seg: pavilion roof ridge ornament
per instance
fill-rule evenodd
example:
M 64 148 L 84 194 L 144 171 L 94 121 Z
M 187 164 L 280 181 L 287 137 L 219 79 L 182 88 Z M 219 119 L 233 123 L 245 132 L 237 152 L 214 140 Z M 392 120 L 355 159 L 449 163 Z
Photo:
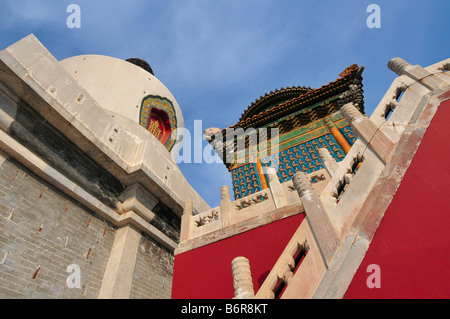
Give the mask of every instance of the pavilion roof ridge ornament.
M 352 64 L 344 69 L 339 75 L 342 79 L 343 78 L 349 75 L 353 72 L 357 70 L 359 68 L 357 64 Z

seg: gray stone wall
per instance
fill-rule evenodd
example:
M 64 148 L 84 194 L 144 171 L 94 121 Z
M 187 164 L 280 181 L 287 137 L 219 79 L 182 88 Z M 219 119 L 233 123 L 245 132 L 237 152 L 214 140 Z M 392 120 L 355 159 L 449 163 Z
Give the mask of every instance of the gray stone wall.
M 115 228 L 41 179 L 12 159 L 0 156 L 0 298 L 97 298 L 115 234 Z M 66 268 L 73 263 L 80 266 L 81 288 L 70 288 L 66 286 L 66 280 L 70 274 Z
M 170 299 L 171 297 L 173 270 L 173 254 L 165 249 L 154 241 L 149 237 L 143 234 L 140 241 L 136 261 L 135 269 L 133 274 L 132 289 L 131 287 L 130 299 Z

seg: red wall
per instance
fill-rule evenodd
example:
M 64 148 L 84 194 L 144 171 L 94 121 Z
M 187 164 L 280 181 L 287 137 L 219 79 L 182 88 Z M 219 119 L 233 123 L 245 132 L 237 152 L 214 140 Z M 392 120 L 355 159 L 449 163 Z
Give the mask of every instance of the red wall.
M 365 257 L 345 295 L 345 298 L 450 298 L 450 154 L 450 100 L 441 104 L 427 131 L 393 200 L 381 222 Z M 367 288 L 366 281 L 371 272 L 367 272 L 367 267 L 371 264 L 376 264 L 380 266 L 380 278 L 381 288 Z
M 255 294 L 261 285 L 289 241 L 301 223 L 304 217 L 302 213 L 272 223 L 220 241 L 175 256 L 172 295 L 172 299 L 230 299 L 234 297 L 234 290 L 231 266 L 231 262 L 235 257 L 243 256 L 249 259 Z

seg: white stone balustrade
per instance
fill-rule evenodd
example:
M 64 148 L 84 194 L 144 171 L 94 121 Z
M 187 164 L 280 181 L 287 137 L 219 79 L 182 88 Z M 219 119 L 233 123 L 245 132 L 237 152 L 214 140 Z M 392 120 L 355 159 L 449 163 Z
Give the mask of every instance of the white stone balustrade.
M 401 59 L 395 58 L 389 62 L 389 68 L 399 75 L 394 81 L 370 118 L 361 114 L 352 104 L 345 104 L 340 111 L 352 127 L 358 138 L 345 158 L 339 163 L 330 160 L 327 152 L 321 150 L 320 155 L 330 177 L 320 196 L 310 188 L 309 178 L 303 175 L 297 175 L 292 179 L 302 201 L 308 222 L 303 221 L 255 296 L 256 299 L 280 297 L 275 295 L 276 286 L 282 281 L 287 285 L 281 298 L 342 298 L 368 248 L 372 235 L 396 191 L 389 185 L 389 195 L 380 198 L 376 195 L 383 190 L 383 181 L 390 180 L 398 186 L 409 162 L 390 163 L 395 155 L 401 158 L 407 150 L 412 157 L 418 144 L 407 145 L 413 131 L 423 136 L 423 125 L 428 125 L 436 108 L 450 90 L 450 77 L 445 71 L 450 70 L 450 59 L 435 64 L 426 68 L 413 66 Z M 309 252 L 293 274 L 293 251 L 302 243 L 307 243 Z M 381 200 L 375 213 L 373 205 Z M 400 142 L 399 149 L 395 149 Z
M 181 231 L 181 243 L 206 235 L 259 216 L 263 212 L 269 212 L 274 211 L 283 207 L 294 205 L 301 205 L 300 199 L 291 181 L 280 183 L 275 171 L 268 170 L 269 184 L 270 188 L 263 190 L 231 202 L 229 189 L 226 185 L 221 187 L 221 202 L 219 206 L 195 215 L 194 216 L 190 205 L 186 206 L 188 210 L 183 213 Z M 315 190 L 320 193 L 329 179 L 329 175 L 324 168 L 310 174 L 309 177 L 317 181 L 314 185 Z
M 222 197 L 220 206 L 216 207 L 204 212 L 194 215 L 191 214 L 189 223 L 182 223 L 181 235 L 181 242 L 196 238 L 201 236 L 230 226 L 237 223 L 258 215 L 261 211 L 274 210 L 275 206 L 272 195 L 269 189 L 255 193 L 235 201 L 231 201 L 228 188 L 227 186 L 222 186 L 221 191 Z M 184 219 L 188 220 L 188 217 L 183 216 Z M 189 211 L 185 213 L 189 214 Z
M 450 63 L 450 58 L 425 68 L 418 66 L 412 66 L 407 62 L 399 58 L 394 58 L 388 62 L 388 67 L 399 75 L 393 82 L 380 102 L 370 117 L 380 130 L 394 142 L 398 141 L 407 125 L 414 121 L 413 114 L 420 114 L 419 108 L 423 108 L 422 98 L 432 90 L 438 89 L 448 84 L 449 79 L 449 75 L 442 71 L 448 71 Z M 389 118 L 386 118 L 390 112 Z M 401 92 L 403 94 L 400 98 Z
M 307 218 L 300 225 L 262 285 L 253 298 L 342 298 L 368 248 L 373 234 L 395 193 L 410 162 L 404 160 L 399 162 L 396 157 L 403 158 L 406 151 L 412 157 L 418 144 L 410 144 L 411 136 L 420 140 L 424 133 L 424 125 L 428 125 L 440 102 L 449 98 L 450 86 L 450 78 L 447 73 L 450 68 L 450 59 L 435 64 L 426 68 L 411 65 L 398 57 L 389 61 L 389 67 L 399 75 L 394 81 L 372 115 L 368 117 L 362 114 L 350 103 L 342 106 L 341 113 L 351 126 L 358 138 L 342 162 L 330 161 L 328 154 L 321 150 L 320 155 L 325 164 L 325 168 L 310 175 L 300 174 L 294 176 L 293 181 L 281 184 L 269 174 L 270 188 L 233 202 L 234 210 L 230 209 L 228 200 L 219 208 L 225 207 L 230 212 L 231 224 L 245 219 L 245 215 L 254 217 L 282 206 L 300 202 Z M 299 265 L 295 257 L 300 249 L 306 249 L 307 253 Z M 383 193 L 385 180 L 390 182 L 388 192 L 381 199 L 378 195 Z M 314 177 L 320 181 L 312 189 L 310 180 Z M 279 295 L 280 284 L 285 285 L 283 295 Z M 213 220 L 219 227 L 223 224 Z M 218 221 L 222 217 L 219 210 Z M 203 214 L 211 214 L 211 210 Z
M 317 287 L 318 279 L 322 277 L 327 270 L 319 249 L 316 244 L 311 228 L 307 222 L 302 222 L 297 230 L 294 234 L 269 274 L 260 288 L 255 295 L 255 299 L 274 299 L 275 297 L 288 298 L 294 296 L 297 298 L 307 298 L 311 296 Z M 287 285 L 282 296 L 275 296 L 276 288 L 281 284 Z M 295 258 L 300 253 L 304 254 L 303 260 L 299 260 Z M 299 277 L 302 282 L 298 285 Z

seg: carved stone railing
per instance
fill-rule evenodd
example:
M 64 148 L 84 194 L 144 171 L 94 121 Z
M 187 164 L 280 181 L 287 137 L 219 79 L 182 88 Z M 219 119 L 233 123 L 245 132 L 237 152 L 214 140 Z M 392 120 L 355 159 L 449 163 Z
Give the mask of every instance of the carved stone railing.
M 406 127 L 411 121 L 418 108 L 423 96 L 429 93 L 431 89 L 436 89 L 448 83 L 450 76 L 443 71 L 448 71 L 450 64 L 450 58 L 425 68 L 411 65 L 400 58 L 395 58 L 389 61 L 388 66 L 390 69 L 399 75 L 393 82 L 373 113 L 370 118 L 379 128 L 385 134 L 393 141 L 397 142 Z
M 324 163 L 327 175 L 326 185 L 320 193 L 311 188 L 310 179 L 300 172 L 293 176 L 293 183 L 285 183 L 284 193 L 296 189 L 301 200 L 306 216 L 306 222 L 302 222 L 255 296 L 255 298 L 341 298 L 345 292 L 366 252 L 372 237 L 409 164 L 406 160 L 400 161 L 396 158 L 404 158 L 405 147 L 413 133 L 424 135 L 424 125 L 428 125 L 440 102 L 450 98 L 450 76 L 444 72 L 450 70 L 450 58 L 426 68 L 411 65 L 398 57 L 389 61 L 389 68 L 399 74 L 370 118 L 362 114 L 350 103 L 343 105 L 341 113 L 351 126 L 358 138 L 342 162 L 336 163 L 326 150 L 320 150 L 319 155 Z M 382 199 L 377 196 L 378 192 L 382 192 L 386 180 L 390 181 L 388 192 Z M 412 157 L 418 142 L 408 148 L 408 154 Z M 382 205 L 377 205 L 379 211 L 373 211 L 373 204 L 377 201 L 383 201 Z M 302 250 L 304 255 L 300 260 L 297 256 Z
M 289 242 L 264 282 L 255 295 L 255 299 L 277 299 L 283 296 L 295 295 L 295 298 L 309 297 L 314 291 L 315 287 L 314 282 L 325 273 L 326 269 L 310 228 L 307 222 L 303 221 Z M 296 277 L 300 276 L 302 279 L 302 286 L 303 290 L 299 294 L 293 289 L 296 285 Z
M 183 246 L 186 242 L 200 238 L 203 236 L 217 232 L 236 224 L 241 224 L 248 220 L 251 220 L 261 215 L 262 212 L 274 212 L 278 209 L 288 206 L 295 205 L 301 205 L 300 199 L 291 181 L 280 183 L 275 170 L 267 170 L 269 188 L 257 192 L 234 201 L 231 201 L 229 189 L 226 185 L 220 188 L 221 198 L 220 206 L 211 209 L 194 215 L 192 208 L 188 200 L 185 204 L 185 209 L 182 218 L 180 246 Z M 315 189 L 320 192 L 324 187 L 329 179 L 329 175 L 324 168 L 308 175 L 313 182 Z
M 186 208 L 182 217 L 181 238 L 181 243 L 224 228 L 241 221 L 256 215 L 263 210 L 270 210 L 275 208 L 273 198 L 270 190 L 263 190 L 232 202 L 230 198 L 228 186 L 221 187 L 221 205 L 204 212 L 194 215 L 189 204 L 184 205 Z
M 319 196 L 328 216 L 341 239 L 346 235 L 350 227 L 385 167 L 400 138 L 408 127 L 413 127 L 425 106 L 424 97 L 433 89 L 437 89 L 448 85 L 450 77 L 441 72 L 448 67 L 450 59 L 435 65 L 430 69 L 433 73 L 419 66 L 413 66 L 398 58 L 393 58 L 388 66 L 400 76 L 394 80 L 391 86 L 370 117 L 364 116 L 350 102 L 341 108 L 341 113 L 351 126 L 358 138 L 345 158 L 329 172 L 332 176 L 328 184 Z
M 269 199 L 273 199 L 272 194 L 271 196 L 270 190 L 264 190 L 260 191 L 242 198 L 235 201 L 233 203 L 237 212 L 238 210 L 240 213 L 245 212 L 245 208 L 250 208 L 252 205 L 261 203 L 265 201 L 269 201 Z

